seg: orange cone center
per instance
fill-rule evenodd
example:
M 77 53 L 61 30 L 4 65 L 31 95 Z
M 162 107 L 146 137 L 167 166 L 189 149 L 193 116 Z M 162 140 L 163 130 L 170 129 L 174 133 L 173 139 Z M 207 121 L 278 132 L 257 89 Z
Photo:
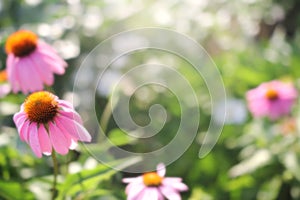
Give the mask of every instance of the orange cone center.
M 271 100 L 276 100 L 278 97 L 278 92 L 277 91 L 273 89 L 268 89 L 270 90 L 267 90 L 266 94 L 265 94 L 268 99 Z
M 7 54 L 13 53 L 15 56 L 20 57 L 26 56 L 33 52 L 36 49 L 37 43 L 38 38 L 37 35 L 30 31 L 24 30 L 20 30 L 10 35 L 7 40 L 5 45 L 5 49 Z
M 32 122 L 43 123 L 47 123 L 52 120 L 53 120 L 56 115 L 58 111 L 58 103 L 55 99 L 55 96 L 49 92 L 43 91 L 39 92 L 36 92 L 27 97 L 24 103 L 24 110 L 27 115 L 29 120 Z
M 164 178 L 160 176 L 155 172 L 148 172 L 150 173 L 145 173 L 143 176 L 143 181 L 146 186 L 157 186 L 161 185 L 163 179 Z

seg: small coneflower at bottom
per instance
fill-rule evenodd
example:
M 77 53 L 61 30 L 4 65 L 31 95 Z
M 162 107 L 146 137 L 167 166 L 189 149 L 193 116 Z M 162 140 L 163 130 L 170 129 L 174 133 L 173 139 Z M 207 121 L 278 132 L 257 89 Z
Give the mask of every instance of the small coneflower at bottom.
M 165 165 L 161 163 L 161 164 L 157 165 L 157 172 L 149 172 L 137 177 L 133 178 L 123 178 L 123 182 L 128 184 L 126 188 L 125 192 L 127 196 L 127 200 L 164 200 L 164 196 L 165 197 L 170 200 L 181 200 L 180 192 L 188 190 L 188 187 L 183 183 L 181 178 L 177 177 L 165 177 L 166 170 Z

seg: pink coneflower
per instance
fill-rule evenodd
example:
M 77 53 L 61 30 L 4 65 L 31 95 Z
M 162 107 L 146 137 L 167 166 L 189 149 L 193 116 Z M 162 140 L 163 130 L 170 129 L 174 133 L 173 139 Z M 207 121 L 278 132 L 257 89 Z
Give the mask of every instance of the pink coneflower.
M 50 46 L 42 41 L 38 39 L 37 35 L 30 31 L 24 30 L 19 30 L 9 36 L 6 42 L 5 49 L 8 55 L 6 63 L 7 67 L 8 79 L 12 87 L 14 93 L 21 91 L 26 94 L 30 92 L 38 91 L 43 89 L 44 84 L 48 85 L 52 85 L 54 81 L 54 77 L 53 73 L 58 74 L 64 74 L 65 68 L 67 65 L 65 61 L 59 57 L 54 49 Z
M 175 177 L 164 177 L 166 172 L 165 165 L 161 163 L 157 167 L 157 172 L 149 172 L 137 177 L 133 178 L 124 178 L 123 181 L 125 183 L 129 183 L 126 188 L 127 200 L 163 200 L 165 196 L 168 200 L 181 200 L 181 196 L 180 196 L 179 192 L 188 190 L 188 187 L 183 183 L 181 178 Z
M 69 103 L 63 100 L 59 100 L 58 97 L 49 92 L 43 91 L 37 92 L 30 95 L 21 106 L 21 110 L 15 114 L 13 118 L 19 133 L 21 140 L 27 142 L 37 157 L 42 157 L 42 153 L 46 155 L 51 155 L 52 151 L 52 147 L 58 153 L 63 155 L 68 153 L 69 149 L 75 148 L 78 140 L 87 142 L 91 141 L 91 136 L 82 125 L 82 121 L 79 115 Z
M 249 109 L 253 116 L 258 117 L 267 116 L 271 119 L 274 120 L 282 116 L 290 113 L 292 106 L 295 101 L 297 97 L 297 91 L 291 83 L 286 83 L 278 81 L 272 81 L 270 82 L 263 83 L 257 87 L 247 92 L 246 97 L 248 104 Z
M 1 98 L 5 97 L 9 92 L 10 94 L 11 89 L 10 85 L 7 82 L 7 74 L 6 70 L 1 70 L 0 73 L 0 98 Z

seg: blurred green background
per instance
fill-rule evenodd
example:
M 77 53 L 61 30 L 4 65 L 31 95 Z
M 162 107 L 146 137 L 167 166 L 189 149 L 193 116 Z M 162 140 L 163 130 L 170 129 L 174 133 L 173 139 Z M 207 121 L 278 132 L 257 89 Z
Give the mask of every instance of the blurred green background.
M 275 121 L 264 119 L 253 119 L 246 109 L 245 93 L 263 82 L 275 79 L 292 81 L 299 89 L 300 63 L 300 0 L 188 0 L 184 1 L 168 0 L 163 1 L 113 0 L 61 0 L 0 0 L 0 68 L 4 70 L 6 57 L 4 49 L 5 41 L 9 34 L 19 29 L 30 29 L 54 47 L 69 64 L 66 74 L 56 77 L 53 89 L 60 98 L 73 101 L 79 110 L 85 99 L 73 93 L 73 84 L 76 72 L 85 58 L 94 47 L 102 41 L 115 34 L 136 28 L 151 27 L 167 28 L 189 36 L 203 46 L 214 61 L 222 76 L 227 94 L 227 115 L 222 133 L 215 147 L 204 159 L 198 159 L 198 153 L 211 118 L 210 108 L 211 104 L 207 87 L 201 77 L 194 76 L 193 70 L 189 64 L 173 57 L 155 52 L 146 54 L 138 53 L 128 59 L 123 60 L 107 79 L 107 90 L 99 90 L 95 95 L 97 116 L 101 119 L 114 79 L 134 66 L 152 61 L 168 64 L 176 64 L 179 70 L 190 82 L 197 94 L 201 116 L 199 124 L 199 134 L 187 151 L 177 160 L 167 167 L 167 176 L 180 176 L 191 190 L 182 194 L 183 199 L 195 200 L 226 199 L 239 200 L 300 199 L 300 155 L 299 132 L 299 101 L 295 105 L 291 116 Z M 19 106 L 26 97 L 21 94 L 10 94 L 0 100 L 0 199 L 49 199 L 52 177 L 52 166 L 51 159 L 45 156 L 41 159 L 37 159 L 26 144 L 21 142 L 12 120 L 12 115 L 19 110 Z M 119 172 L 99 163 L 80 146 L 77 150 L 59 158 L 61 172 L 58 199 L 126 199 L 124 191 L 125 186 L 121 181 L 122 177 L 139 175 Z M 107 135 L 118 146 L 136 152 L 147 152 L 164 146 L 175 136 L 180 120 L 180 105 L 173 94 L 150 85 L 132 97 L 130 104 L 131 116 L 136 123 L 143 125 L 149 123 L 148 108 L 157 103 L 165 107 L 168 115 L 168 120 L 161 132 L 152 140 L 132 139 L 119 130 L 114 120 L 110 119 L 107 128 Z M 89 145 L 97 151 L 105 154 L 111 161 L 113 166 L 125 162 L 116 158 L 104 141 L 101 145 Z M 92 135 L 96 137 L 97 131 L 92 124 L 85 124 Z M 89 113 L 83 113 L 83 120 Z

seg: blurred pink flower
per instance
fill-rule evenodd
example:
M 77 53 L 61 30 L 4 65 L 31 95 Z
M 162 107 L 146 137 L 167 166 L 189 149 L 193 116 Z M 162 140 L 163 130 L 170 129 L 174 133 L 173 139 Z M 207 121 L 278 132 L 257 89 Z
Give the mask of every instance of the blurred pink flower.
M 11 89 L 10 85 L 7 82 L 7 75 L 6 70 L 1 70 L 0 73 L 0 98 L 1 98 L 5 97 L 9 92 L 10 94 Z
M 75 149 L 78 140 L 89 142 L 91 141 L 91 136 L 82 125 L 82 121 L 80 116 L 74 109 L 72 105 L 65 101 L 58 99 L 58 97 L 49 92 L 43 91 L 36 92 L 27 97 L 25 101 L 21 106 L 21 110 L 15 114 L 13 118 L 19 133 L 20 139 L 28 143 L 37 157 L 42 157 L 42 153 L 46 155 L 51 155 L 52 151 L 52 147 L 58 153 L 63 155 L 68 153 L 69 149 Z
M 8 55 L 6 63 L 7 67 L 8 79 L 12 87 L 14 93 L 21 91 L 25 94 L 29 92 L 39 91 L 43 89 L 44 84 L 51 86 L 54 82 L 54 77 L 53 73 L 58 74 L 64 74 L 67 63 L 63 59 L 59 57 L 54 49 L 50 46 L 42 41 L 38 39 L 37 35 L 30 31 L 24 30 L 19 30 L 9 36 L 6 42 L 5 47 L 6 52 Z
M 181 200 L 181 196 L 180 196 L 179 192 L 188 190 L 188 187 L 183 183 L 181 178 L 175 177 L 164 177 L 166 172 L 165 165 L 161 163 L 157 167 L 157 172 L 149 172 L 142 175 L 134 178 L 124 178 L 123 181 L 125 183 L 129 183 L 126 188 L 127 200 L 163 200 L 164 196 L 170 200 Z
M 285 115 L 289 114 L 298 94 L 295 88 L 291 83 L 287 83 L 274 80 L 274 81 L 263 83 L 256 88 L 248 91 L 246 95 L 246 98 L 248 102 L 248 106 L 250 111 L 254 117 L 261 117 L 266 116 L 273 120 Z

